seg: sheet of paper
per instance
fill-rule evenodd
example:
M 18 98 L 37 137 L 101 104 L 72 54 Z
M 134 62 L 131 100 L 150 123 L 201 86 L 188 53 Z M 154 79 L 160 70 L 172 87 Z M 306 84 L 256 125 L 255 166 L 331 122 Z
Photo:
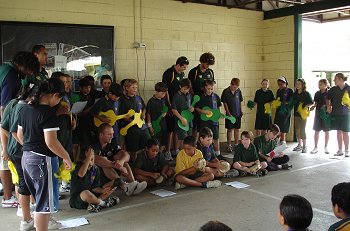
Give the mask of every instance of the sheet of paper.
M 61 226 L 60 229 L 64 229 L 78 227 L 80 226 L 89 224 L 89 221 L 85 218 L 81 217 L 83 218 L 80 218 L 72 219 L 57 221 L 62 224 L 62 228 Z
M 226 185 L 240 189 L 243 188 L 249 187 L 250 185 L 236 181 L 232 182 L 225 183 Z
M 283 145 L 280 145 L 276 147 L 275 148 L 274 150 L 277 155 L 282 152 L 288 148 L 286 144 L 281 144 Z
M 158 196 L 163 197 L 167 197 L 175 195 L 177 193 L 174 193 L 174 192 L 162 189 L 158 189 L 160 190 L 156 190 L 149 193 L 151 193 Z
M 74 103 L 71 109 L 71 112 L 75 114 L 82 112 L 85 107 L 87 103 L 87 101 L 80 101 L 82 102 L 78 102 Z

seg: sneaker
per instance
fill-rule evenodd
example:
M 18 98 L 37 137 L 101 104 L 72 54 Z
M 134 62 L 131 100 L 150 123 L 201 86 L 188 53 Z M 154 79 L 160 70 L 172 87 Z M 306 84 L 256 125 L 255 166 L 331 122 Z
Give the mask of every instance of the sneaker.
M 307 153 L 307 147 L 305 145 L 302 149 L 302 153 Z
M 344 155 L 344 154 L 342 150 L 338 150 L 334 155 L 335 156 L 340 156 Z
M 87 208 L 87 211 L 91 213 L 96 213 L 100 212 L 101 208 L 99 205 L 89 204 Z
M 280 141 L 277 146 L 284 145 L 287 147 L 288 147 L 286 141 Z
M 20 205 L 19 204 L 17 200 L 13 195 L 10 199 L 6 200 L 3 199 L 2 202 L 2 207 L 5 208 L 16 208 Z
M 139 194 L 147 188 L 147 182 L 145 181 L 141 182 L 137 182 L 136 180 L 137 184 L 134 190 L 133 195 L 135 195 Z
M 238 176 L 239 176 L 239 172 L 235 169 L 232 169 L 230 170 L 224 174 L 224 177 L 227 178 L 232 178 Z
M 214 180 L 212 181 L 208 181 L 207 184 L 207 188 L 217 188 L 221 186 L 222 184 L 222 182 L 218 180 Z
M 293 151 L 301 151 L 302 149 L 301 145 L 298 144 L 297 146 L 293 148 Z
M 261 170 L 257 170 L 259 171 L 255 174 L 260 177 L 260 176 L 264 176 L 268 174 L 268 170 L 264 169 L 259 169 Z
M 347 149 L 345 152 L 345 157 L 350 157 L 349 152 Z
M 176 182 L 175 185 L 175 190 L 178 190 L 186 187 L 186 185 Z
M 112 207 L 120 203 L 120 199 L 117 197 L 110 197 L 106 200 L 105 201 L 106 204 L 105 207 L 108 208 Z
M 228 153 L 232 153 L 233 151 L 232 145 L 228 145 L 227 147 L 227 151 Z
M 324 147 L 324 152 L 325 154 L 329 154 L 330 153 L 327 148 L 328 147 Z
M 165 160 L 169 161 L 173 161 L 173 159 L 171 153 L 172 152 L 165 152 L 164 155 Z
M 28 221 L 21 221 L 20 226 L 20 231 L 28 231 L 36 229 L 34 227 L 34 221 L 35 220 L 31 219 Z
M 131 196 L 134 192 L 135 188 L 137 187 L 138 183 L 137 181 L 132 181 L 134 182 L 126 183 L 125 186 L 125 190 L 124 190 L 127 196 Z
M 63 225 L 59 222 L 58 222 L 52 218 L 50 218 L 48 226 L 48 230 L 56 230 L 61 228 L 62 226 Z
M 68 185 L 62 185 L 61 183 L 59 190 L 60 193 L 65 193 L 70 192 L 70 186 Z
M 281 165 L 283 170 L 289 170 L 287 169 L 292 168 L 292 165 L 290 165 L 287 163 Z
M 318 151 L 317 147 L 316 147 L 309 153 L 312 154 L 316 154 Z
M 239 171 L 239 175 L 243 177 L 247 176 L 249 174 L 245 171 Z

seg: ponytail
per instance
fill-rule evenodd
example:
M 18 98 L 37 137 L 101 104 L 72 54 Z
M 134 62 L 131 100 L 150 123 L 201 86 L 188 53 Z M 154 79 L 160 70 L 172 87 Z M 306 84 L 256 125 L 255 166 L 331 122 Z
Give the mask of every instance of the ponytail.
M 38 89 L 33 91 L 34 98 L 31 102 L 31 105 L 37 106 L 40 102 L 40 98 L 44 95 L 51 94 L 56 94 L 56 93 L 60 96 L 58 97 L 63 97 L 65 92 L 64 91 L 64 85 L 62 81 L 58 79 L 54 78 L 50 78 L 49 80 L 41 82 L 38 88 L 36 88 Z

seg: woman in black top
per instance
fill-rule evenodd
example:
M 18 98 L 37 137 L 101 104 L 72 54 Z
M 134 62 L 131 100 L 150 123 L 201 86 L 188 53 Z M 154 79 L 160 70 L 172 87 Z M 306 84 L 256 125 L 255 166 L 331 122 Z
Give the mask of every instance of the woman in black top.
M 57 138 L 57 132 L 59 128 L 55 111 L 52 107 L 59 103 L 64 93 L 64 84 L 58 79 L 51 79 L 41 83 L 36 93 L 33 101 L 22 109 L 19 119 L 17 135 L 20 142 L 23 146 L 23 153 L 22 162 L 24 177 L 29 190 L 34 197 L 37 204 L 34 217 L 34 223 L 37 231 L 48 230 L 48 225 L 51 213 L 57 212 L 58 206 L 58 181 L 53 175 L 54 170 L 58 168 L 58 156 L 62 158 L 66 166 L 66 169 L 70 169 L 72 165 L 69 155 Z

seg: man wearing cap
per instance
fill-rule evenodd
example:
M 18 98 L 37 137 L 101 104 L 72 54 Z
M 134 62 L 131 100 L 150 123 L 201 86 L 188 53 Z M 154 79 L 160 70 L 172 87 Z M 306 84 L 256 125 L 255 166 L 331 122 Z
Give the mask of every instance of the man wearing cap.
M 167 105 L 170 109 L 171 107 L 171 103 L 174 95 L 180 88 L 180 82 L 184 77 L 184 72 L 189 64 L 189 62 L 187 58 L 183 56 L 182 56 L 177 59 L 176 64 L 166 70 L 163 74 L 162 78 L 162 82 L 166 84 L 168 88 L 167 97 L 166 95 Z M 166 117 L 167 128 L 168 132 L 167 153 L 166 151 L 165 156 L 166 160 L 172 160 L 171 154 L 170 152 L 171 140 L 174 140 L 173 144 L 176 144 L 176 137 L 172 138 L 175 126 L 175 120 L 172 114 L 169 112 Z

